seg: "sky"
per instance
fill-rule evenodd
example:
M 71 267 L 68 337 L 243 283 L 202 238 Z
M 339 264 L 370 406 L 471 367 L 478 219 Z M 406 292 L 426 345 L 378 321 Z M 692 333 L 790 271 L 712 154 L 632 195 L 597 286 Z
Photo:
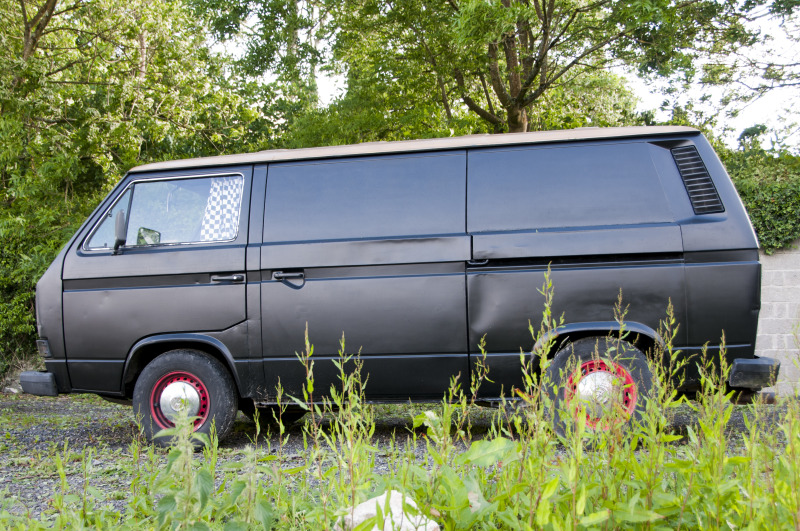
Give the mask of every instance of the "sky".
M 740 107 L 738 115 L 734 117 L 728 117 L 723 114 L 719 117 L 720 125 L 715 128 L 715 133 L 721 136 L 732 149 L 738 145 L 738 138 L 742 131 L 750 127 L 761 124 L 766 125 L 769 129 L 782 131 L 788 126 L 792 133 L 784 137 L 787 143 L 794 146 L 795 152 L 800 145 L 800 115 L 798 111 L 798 88 L 793 88 L 776 89 L 768 95 Z M 659 109 L 665 98 L 663 94 L 651 88 L 649 84 L 635 77 L 629 77 L 629 82 L 639 100 L 637 111 L 656 110 L 656 120 L 669 120 L 669 112 Z M 696 89 L 680 96 L 679 100 L 685 102 L 691 99 L 698 100 L 702 94 L 702 90 Z M 705 112 L 711 114 L 720 112 L 720 106 L 711 103 L 697 106 Z M 769 131 L 763 138 L 763 147 L 767 148 L 771 146 Z M 715 91 L 718 97 L 721 96 L 721 91 Z M 795 126 L 791 127 L 792 122 Z
M 772 130 L 781 131 L 785 141 L 795 153 L 800 153 L 800 84 L 794 87 L 788 87 L 772 90 L 766 95 L 746 105 L 738 106 L 739 114 L 735 117 L 727 117 L 717 102 L 723 94 L 722 89 L 712 90 L 704 89 L 713 96 L 707 104 L 698 104 L 698 108 L 709 115 L 720 112 L 719 125 L 714 132 L 722 137 L 729 146 L 736 148 L 738 137 L 744 129 L 761 124 Z M 800 77 L 800 48 L 796 39 L 800 33 L 800 15 L 796 15 L 783 19 L 766 16 L 758 17 L 747 26 L 756 31 L 764 38 L 762 43 L 739 51 L 741 57 L 755 62 L 793 65 L 794 74 Z M 664 100 L 663 94 L 658 91 L 658 87 L 631 76 L 627 76 L 631 86 L 640 101 L 637 110 L 658 109 Z M 696 86 L 678 96 L 678 101 L 684 103 L 690 100 L 699 101 L 705 91 L 702 87 Z M 656 118 L 663 120 L 670 118 L 667 111 L 656 112 Z M 763 147 L 770 147 L 770 133 L 762 137 Z M 760 79 L 753 78 L 745 80 L 752 86 L 759 84 Z

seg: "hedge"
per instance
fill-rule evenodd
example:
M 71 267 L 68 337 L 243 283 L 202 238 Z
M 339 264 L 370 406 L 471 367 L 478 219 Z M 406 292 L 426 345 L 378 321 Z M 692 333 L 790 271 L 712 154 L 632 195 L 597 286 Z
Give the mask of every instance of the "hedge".
M 775 250 L 789 246 L 800 237 L 800 157 L 784 154 L 776 156 L 758 150 L 758 152 L 720 152 L 725 164 L 749 214 L 763 250 L 768 254 L 772 254 Z

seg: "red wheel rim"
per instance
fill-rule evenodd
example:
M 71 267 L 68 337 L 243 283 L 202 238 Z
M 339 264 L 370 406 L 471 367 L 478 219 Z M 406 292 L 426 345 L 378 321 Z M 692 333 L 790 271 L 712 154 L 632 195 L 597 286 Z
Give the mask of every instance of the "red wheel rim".
M 600 359 L 595 359 L 585 362 L 574 372 L 568 377 L 565 393 L 565 400 L 568 405 L 576 397 L 581 380 L 594 374 L 601 373 L 608 375 L 614 380 L 612 393 L 613 405 L 620 408 L 625 421 L 631 417 L 635 410 L 638 398 L 637 387 L 630 372 L 620 364 Z M 586 410 L 586 425 L 592 429 L 596 428 L 605 417 L 601 416 L 593 416 Z M 577 418 L 583 408 L 583 404 L 575 404 L 574 413 Z M 608 429 L 607 423 L 601 428 Z
M 207 420 L 210 407 L 210 400 L 208 390 L 200 379 L 191 373 L 183 371 L 176 371 L 167 374 L 157 381 L 151 393 L 150 406 L 152 416 L 160 428 L 164 429 L 174 427 L 174 422 L 170 420 L 165 411 L 163 411 L 161 403 L 164 392 L 171 386 L 180 385 L 184 389 L 184 385 L 196 393 L 196 397 L 192 394 L 192 399 L 197 399 L 197 412 L 192 416 L 197 417 L 194 421 L 194 429 L 196 430 Z

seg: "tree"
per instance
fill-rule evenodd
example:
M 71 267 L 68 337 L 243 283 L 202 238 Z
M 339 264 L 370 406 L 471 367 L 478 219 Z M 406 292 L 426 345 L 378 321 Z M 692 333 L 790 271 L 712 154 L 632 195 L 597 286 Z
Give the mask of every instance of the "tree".
M 325 57 L 321 43 L 330 43 L 333 61 L 327 65 L 348 74 L 350 80 L 405 83 L 414 76 L 424 75 L 431 88 L 412 104 L 416 106 L 436 101 L 448 121 L 459 115 L 457 106 L 464 106 L 495 132 L 528 130 L 540 126 L 529 119 L 549 92 L 574 90 L 580 78 L 621 64 L 648 74 L 666 75 L 678 71 L 693 72 L 698 55 L 711 49 L 726 50 L 749 43 L 753 33 L 745 30 L 736 0 L 647 0 L 643 1 L 577 0 L 304 0 L 192 0 L 199 11 L 205 7 L 220 35 L 230 36 L 242 31 L 248 47 L 241 64 L 250 65 L 249 75 L 270 70 L 285 73 L 287 64 L 297 70 L 299 62 L 308 61 L 307 72 L 312 73 Z M 375 74 L 371 80 L 363 76 L 365 70 Z M 286 13 L 307 13 L 299 17 L 289 17 Z
M 335 29 L 335 58 L 350 65 L 375 52 L 368 43 L 377 37 L 387 44 L 384 63 L 387 69 L 402 68 L 404 63 L 415 63 L 428 71 L 437 84 L 436 96 L 447 111 L 457 98 L 497 131 L 526 131 L 537 125 L 529 121 L 531 114 L 550 90 L 570 90 L 581 77 L 616 64 L 624 64 L 646 72 L 664 74 L 691 68 L 698 45 L 714 39 L 721 43 L 742 42 L 746 35 L 735 15 L 733 3 L 697 0 L 682 1 L 660 0 L 630 2 L 555 0 L 514 1 L 510 0 L 414 0 L 399 2 L 388 0 L 347 0 L 327 3 Z
M 249 93 L 256 95 L 261 103 L 261 112 L 284 132 L 290 128 L 294 119 L 307 111 L 316 109 L 318 102 L 316 81 L 317 71 L 323 57 L 323 16 L 316 2 L 299 0 L 186 0 L 198 19 L 208 21 L 210 36 L 217 41 L 239 51 L 232 65 L 232 76 L 249 80 Z
M 432 94 L 436 94 L 436 85 L 425 72 L 417 73 L 409 69 L 396 79 L 390 78 L 376 64 L 367 70 L 362 62 L 358 68 L 349 69 L 346 93 L 327 107 L 307 112 L 296 118 L 284 137 L 283 144 L 287 147 L 300 147 L 476 134 L 493 133 L 492 127 L 458 101 L 449 106 L 448 113 Z M 529 117 L 531 129 L 542 130 L 594 126 L 616 126 L 640 123 L 641 119 L 635 112 L 636 100 L 623 78 L 604 71 L 593 71 L 578 78 L 571 88 L 556 87 L 544 95 L 533 109 Z
M 800 8 L 800 0 L 774 0 L 768 3 L 754 2 L 746 2 L 740 13 L 744 27 L 749 28 L 749 46 L 728 50 L 724 53 L 712 53 L 702 65 L 699 81 L 704 84 L 731 86 L 739 90 L 727 98 L 748 101 L 779 89 L 790 89 L 800 86 L 800 56 L 797 51 L 800 40 L 800 20 L 798 12 Z
M 5 51 L 0 57 L 0 277 L 0 374 L 5 356 L 32 349 L 33 315 L 33 288 L 40 275 L 77 226 L 130 166 L 156 160 L 216 154 L 227 151 L 250 149 L 263 145 L 262 137 L 269 134 L 249 103 L 235 92 L 223 75 L 224 64 L 207 49 L 204 37 L 206 31 L 178 1 L 52 0 L 0 0 L 0 43 Z

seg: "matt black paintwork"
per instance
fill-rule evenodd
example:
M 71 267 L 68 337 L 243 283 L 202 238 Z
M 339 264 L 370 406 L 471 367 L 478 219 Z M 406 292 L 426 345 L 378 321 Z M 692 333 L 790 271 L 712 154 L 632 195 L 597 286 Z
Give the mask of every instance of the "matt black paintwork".
M 347 353 L 360 353 L 370 379 L 365 392 L 370 399 L 408 398 L 409 382 L 396 376 L 405 367 L 416 366 L 415 386 L 422 395 L 439 397 L 446 391 L 451 374 L 468 372 L 464 262 L 470 259 L 470 240 L 465 231 L 466 151 L 426 155 L 373 157 L 310 163 L 275 164 L 269 168 L 261 265 L 264 270 L 303 273 L 305 279 L 278 281 L 267 275 L 262 284 L 262 333 L 267 389 L 274 389 L 272 382 L 277 375 L 288 385 L 295 379 L 282 377 L 293 370 L 305 374 L 292 354 L 303 350 L 303 335 L 307 323 L 317 358 L 314 376 L 322 379 L 318 389 L 328 389 L 327 377 L 338 374 L 332 363 L 340 348 L 339 341 L 344 333 Z
M 63 271 L 63 299 L 65 347 L 72 389 L 114 394 L 122 393 L 124 367 L 133 346 L 144 338 L 161 334 L 218 331 L 226 330 L 246 320 L 245 284 L 226 281 L 216 282 L 211 279 L 213 275 L 245 272 L 245 251 L 248 234 L 247 218 L 252 167 L 238 167 L 206 172 L 197 175 L 220 175 L 241 174 L 245 179 L 243 207 L 236 241 L 210 244 L 193 244 L 153 247 L 123 248 L 118 255 L 109 250 L 83 250 L 82 243 L 94 225 L 86 224 L 65 255 Z M 187 176 L 186 172 L 173 172 L 147 176 L 154 179 Z M 131 175 L 117 187 L 121 191 L 139 176 Z M 96 213 L 97 220 L 103 213 Z
M 435 141 L 411 145 L 404 154 L 399 146 L 365 148 L 361 157 L 351 148 L 303 151 L 296 161 L 286 154 L 234 158 L 240 165 L 210 166 L 208 161 L 194 160 L 131 172 L 90 217 L 44 275 L 36 289 L 40 336 L 49 340 L 54 359 L 46 361 L 60 392 L 79 390 L 119 396 L 129 395 L 139 370 L 158 353 L 173 348 L 198 348 L 219 357 L 233 372 L 240 394 L 269 404 L 279 380 L 287 392 L 298 397 L 306 372 L 294 353 L 302 351 L 306 323 L 314 346 L 316 389 L 324 390 L 339 380 L 334 364 L 343 332 L 348 353 L 360 352 L 368 379 L 366 395 L 373 400 L 440 399 L 455 374 L 466 384 L 481 336 L 486 335 L 491 378 L 496 382 L 482 387 L 482 398 L 494 398 L 520 384 L 520 349 L 529 352 L 533 345 L 527 322 L 539 323 L 542 307 L 541 286 L 549 263 L 555 288 L 555 313 L 566 317 L 556 342 L 584 335 L 603 335 L 615 329 L 613 306 L 621 289 L 629 330 L 657 344 L 656 330 L 670 300 L 680 325 L 674 347 L 696 354 L 706 342 L 715 345 L 725 330 L 729 359 L 753 357 L 759 306 L 760 270 L 755 236 L 736 192 L 708 142 L 696 132 L 676 128 L 621 134 L 553 135 L 555 144 L 533 134 L 529 145 L 510 134 L 508 146 L 474 147 L 496 141 L 467 142 Z M 109 251 L 83 251 L 81 245 L 102 215 L 132 180 L 233 173 L 246 177 L 238 238 L 233 242 L 130 249 L 115 256 Z M 669 149 L 685 145 L 696 145 L 726 208 L 721 214 L 695 215 Z M 246 274 L 246 282 L 211 282 L 211 275 Z M 288 274 L 296 278 L 275 281 L 274 273 Z

